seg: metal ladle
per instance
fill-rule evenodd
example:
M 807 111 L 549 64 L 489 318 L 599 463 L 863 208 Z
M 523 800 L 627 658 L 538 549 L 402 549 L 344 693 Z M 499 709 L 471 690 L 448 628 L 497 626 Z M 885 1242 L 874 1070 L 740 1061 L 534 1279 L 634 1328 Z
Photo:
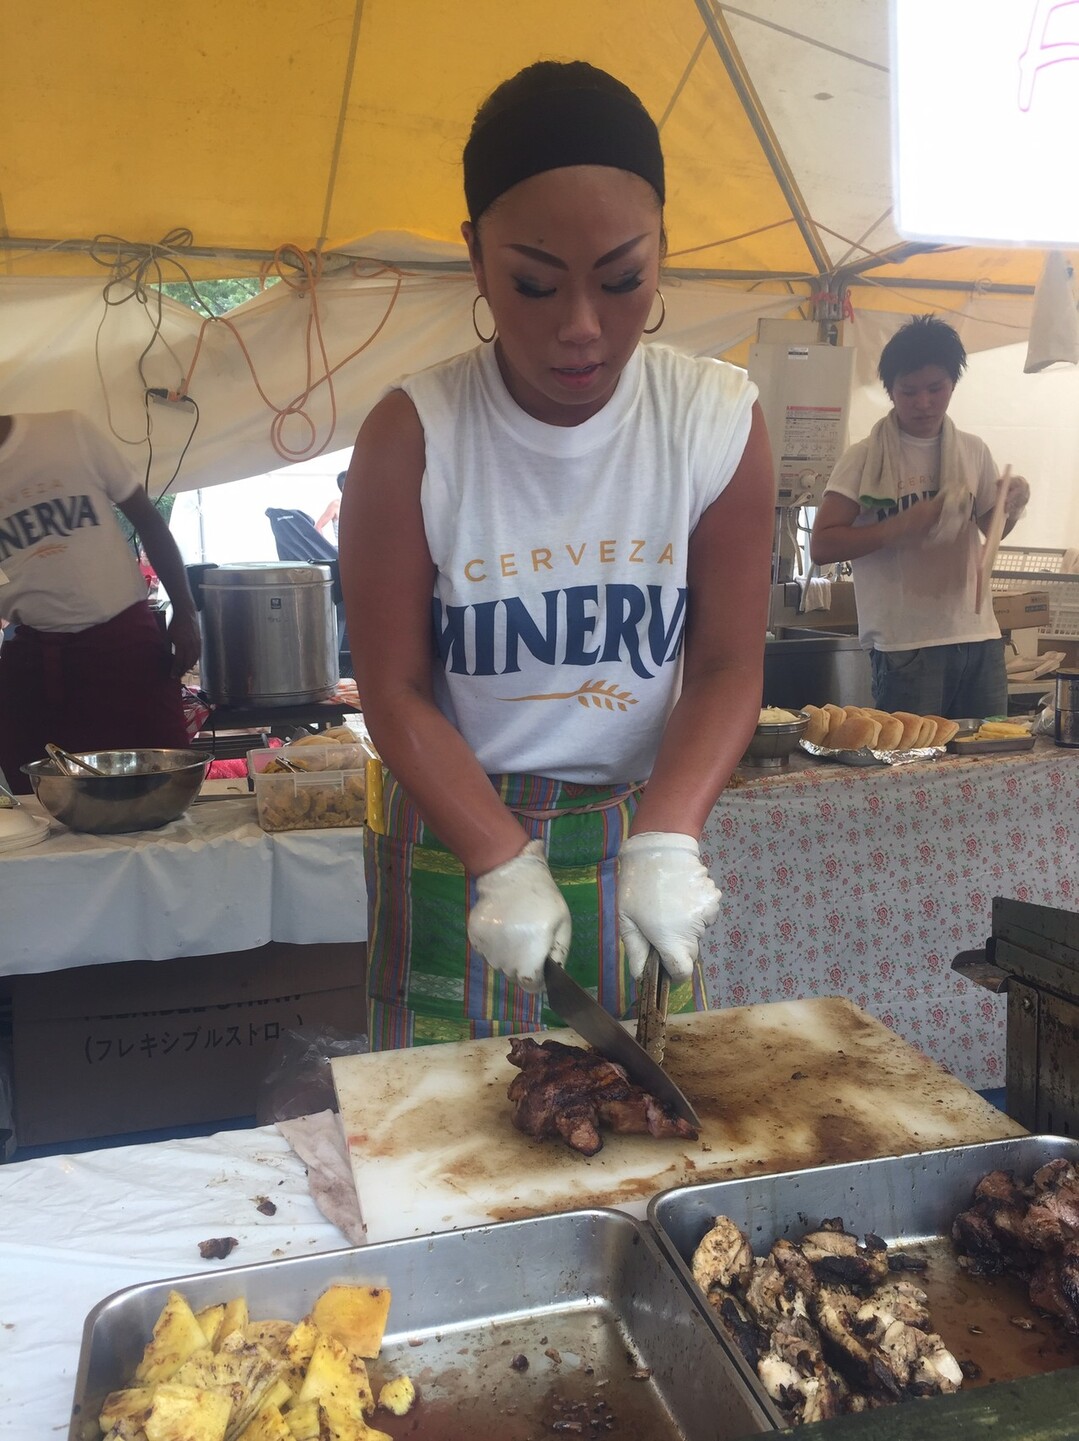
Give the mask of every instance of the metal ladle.
M 82 773 L 98 777 L 104 777 L 108 774 L 89 763 L 53 744 L 49 743 L 45 746 L 46 753 L 56 765 L 62 774 L 68 777 L 78 778 Z

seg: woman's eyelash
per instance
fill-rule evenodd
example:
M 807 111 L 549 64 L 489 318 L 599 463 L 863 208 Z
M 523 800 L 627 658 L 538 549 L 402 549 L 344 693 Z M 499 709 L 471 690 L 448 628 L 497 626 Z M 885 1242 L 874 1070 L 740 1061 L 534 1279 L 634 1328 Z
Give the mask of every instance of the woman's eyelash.
M 628 277 L 623 280 L 613 284 L 609 284 L 602 286 L 605 292 L 613 294 L 623 294 L 630 293 L 640 287 L 643 283 L 642 276 L 638 273 Z
M 616 283 L 602 285 L 605 293 L 618 295 L 632 293 L 644 283 L 642 277 L 638 272 Z M 555 293 L 555 287 L 544 288 L 522 279 L 514 280 L 515 288 L 519 294 L 527 298 L 536 299 L 547 298 Z
M 523 296 L 536 299 L 549 297 L 555 293 L 554 288 L 543 288 L 519 279 L 514 282 L 517 292 Z

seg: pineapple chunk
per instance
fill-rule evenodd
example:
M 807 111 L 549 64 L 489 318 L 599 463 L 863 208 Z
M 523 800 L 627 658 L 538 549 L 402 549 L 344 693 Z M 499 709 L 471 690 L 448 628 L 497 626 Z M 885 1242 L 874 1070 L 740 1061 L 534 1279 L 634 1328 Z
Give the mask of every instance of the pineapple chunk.
M 389 1288 L 352 1285 L 335 1285 L 327 1289 L 317 1300 L 310 1317 L 321 1332 L 333 1336 L 360 1356 L 371 1359 L 379 1355 L 391 1300 Z
M 259 1344 L 272 1356 L 276 1358 L 283 1357 L 285 1345 L 295 1328 L 293 1323 L 285 1320 L 250 1321 L 244 1332 L 246 1341 Z
M 320 1404 L 321 1422 L 324 1429 L 319 1435 L 327 1441 L 394 1441 L 387 1434 L 368 1426 L 363 1417 L 350 1416 L 330 1398 Z
M 410 1410 L 416 1399 L 415 1385 L 408 1376 L 401 1376 L 385 1383 L 381 1388 L 378 1399 L 379 1406 L 398 1416 L 403 1416 Z
M 293 1392 L 298 1393 L 302 1385 L 305 1372 L 319 1337 L 319 1331 L 309 1316 L 294 1327 L 283 1348 L 283 1357 L 287 1364 L 287 1370 L 283 1373 Z
M 286 1423 L 278 1405 L 264 1405 L 251 1422 L 237 1437 L 237 1441 L 294 1441 L 293 1433 Z
M 225 1304 L 218 1304 L 204 1308 L 196 1313 L 196 1318 L 206 1337 L 206 1342 L 211 1348 L 215 1347 L 225 1311 Z
M 139 1382 L 153 1382 L 167 1381 L 187 1358 L 206 1346 L 206 1339 L 201 1327 L 185 1298 L 179 1292 L 171 1291 L 154 1327 L 152 1337 L 135 1372 L 135 1380 Z
M 291 1406 L 284 1415 L 293 1441 L 321 1441 L 320 1424 L 320 1406 L 317 1399 Z
M 210 1391 L 162 1382 L 156 1387 L 152 1404 L 144 1426 L 147 1441 L 224 1441 L 231 1409 L 231 1400 L 226 1396 Z
M 246 1300 L 242 1297 L 237 1297 L 225 1304 L 224 1313 L 215 1340 L 215 1349 L 219 1349 L 227 1337 L 237 1331 L 245 1333 L 250 1320 Z
M 332 1335 L 320 1335 L 312 1355 L 297 1400 L 301 1403 L 315 1399 L 328 1408 L 328 1402 L 354 1420 L 362 1420 L 364 1413 L 370 1414 L 375 1408 L 374 1396 L 363 1360 Z
M 137 1437 L 143 1434 L 144 1423 L 152 1405 L 154 1387 L 134 1387 L 113 1392 L 106 1397 L 99 1416 L 99 1426 L 107 1433 L 112 1432 L 123 1441 L 137 1441 Z

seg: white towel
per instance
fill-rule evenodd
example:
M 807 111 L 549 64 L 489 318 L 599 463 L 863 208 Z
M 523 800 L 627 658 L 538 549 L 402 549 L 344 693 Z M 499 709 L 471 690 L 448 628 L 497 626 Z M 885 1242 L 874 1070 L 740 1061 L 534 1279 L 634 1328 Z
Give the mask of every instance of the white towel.
M 1042 273 L 1035 290 L 1026 361 L 1024 367 L 1025 373 L 1036 373 L 1056 363 L 1079 364 L 1079 315 L 1072 283 L 1072 268 L 1061 251 L 1050 251 L 1046 257 Z
M 893 409 L 872 427 L 868 440 L 868 448 L 861 478 L 859 500 L 862 505 L 870 508 L 883 507 L 898 508 L 901 468 L 901 439 L 896 413 Z M 941 433 L 939 490 L 949 492 L 966 489 L 959 469 L 955 439 L 956 429 L 949 416 L 944 416 Z
M 799 613 L 818 610 L 829 610 L 831 606 L 831 582 L 820 577 L 812 576 L 805 579 L 800 579 L 801 592 L 799 607 Z

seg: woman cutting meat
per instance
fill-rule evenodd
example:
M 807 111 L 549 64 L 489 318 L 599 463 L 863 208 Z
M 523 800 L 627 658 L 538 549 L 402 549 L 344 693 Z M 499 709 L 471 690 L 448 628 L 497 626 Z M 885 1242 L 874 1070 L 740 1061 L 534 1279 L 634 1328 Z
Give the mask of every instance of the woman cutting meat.
M 341 570 L 359 688 L 371 734 L 389 772 L 382 810 L 365 837 L 369 917 L 369 1027 L 373 1049 L 535 1030 L 555 1019 L 542 1005 L 542 963 L 555 957 L 614 1014 L 626 1014 L 651 944 L 672 979 L 672 1010 L 705 1005 L 698 941 L 718 912 L 719 894 L 699 857 L 699 831 L 743 752 L 760 710 L 773 507 L 771 459 L 753 387 L 740 369 L 640 341 L 661 324 L 664 169 L 657 128 L 634 94 L 589 64 L 541 62 L 502 84 L 478 111 L 465 151 L 466 241 L 479 294 L 473 310 L 480 346 L 399 383 L 374 407 L 358 436 L 341 509 Z

